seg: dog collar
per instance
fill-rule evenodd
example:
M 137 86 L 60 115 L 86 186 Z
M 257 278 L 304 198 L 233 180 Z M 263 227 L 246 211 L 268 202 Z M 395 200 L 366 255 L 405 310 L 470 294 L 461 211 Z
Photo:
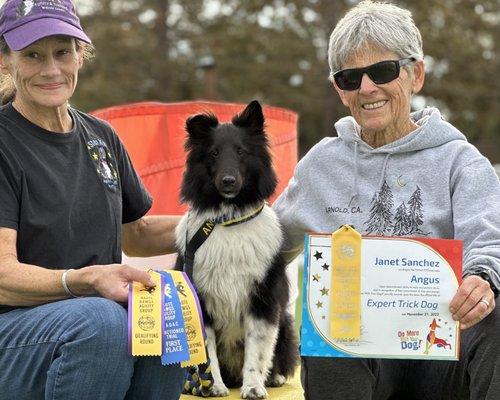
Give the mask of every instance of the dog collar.
M 184 255 L 184 270 L 192 281 L 192 275 L 193 271 L 195 254 L 198 249 L 208 238 L 216 225 L 220 225 L 226 227 L 237 225 L 250 220 L 254 218 L 261 213 L 266 203 L 264 201 L 261 205 L 247 214 L 236 218 L 231 219 L 228 216 L 224 215 L 215 219 L 207 219 L 194 235 L 189 242 L 187 241 L 188 233 L 186 227 L 186 249 Z
M 214 224 L 223 226 L 227 227 L 236 225 L 247 221 L 252 219 L 261 213 L 266 203 L 264 201 L 261 205 L 247 214 L 240 217 L 231 219 L 231 218 L 225 215 L 212 220 Z

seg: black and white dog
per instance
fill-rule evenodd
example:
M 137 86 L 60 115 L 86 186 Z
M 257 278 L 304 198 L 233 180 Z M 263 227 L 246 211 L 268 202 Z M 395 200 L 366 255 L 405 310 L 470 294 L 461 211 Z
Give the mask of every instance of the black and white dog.
M 211 396 L 228 396 L 228 387 L 241 387 L 241 397 L 247 399 L 261 399 L 267 397 L 265 386 L 280 386 L 293 374 L 298 361 L 298 347 L 293 325 L 293 319 L 286 311 L 289 295 L 289 285 L 285 272 L 285 265 L 280 255 L 282 236 L 280 224 L 272 209 L 265 204 L 265 200 L 275 191 L 276 176 L 273 170 L 267 137 L 264 131 L 264 118 L 261 106 L 257 101 L 253 101 L 229 123 L 220 124 L 213 114 L 200 114 L 189 118 L 186 123 L 188 138 L 186 143 L 187 163 L 183 179 L 181 193 L 182 200 L 190 205 L 190 211 L 183 217 L 176 230 L 176 237 L 179 254 L 177 268 L 191 264 L 193 280 L 199 295 L 207 334 L 207 345 L 214 381 Z M 206 235 L 194 254 L 190 254 L 192 238 Z

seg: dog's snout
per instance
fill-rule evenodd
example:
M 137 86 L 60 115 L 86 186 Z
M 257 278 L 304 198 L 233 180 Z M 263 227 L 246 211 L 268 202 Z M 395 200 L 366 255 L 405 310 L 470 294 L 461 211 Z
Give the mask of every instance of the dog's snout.
M 242 187 L 243 181 L 241 174 L 237 171 L 232 170 L 228 171 L 226 170 L 219 175 L 215 177 L 214 183 L 218 191 L 224 198 L 231 199 L 238 195 Z
M 222 180 L 223 185 L 228 186 L 234 186 L 235 182 L 236 184 L 236 179 L 234 176 L 230 175 L 227 175 L 223 177 Z

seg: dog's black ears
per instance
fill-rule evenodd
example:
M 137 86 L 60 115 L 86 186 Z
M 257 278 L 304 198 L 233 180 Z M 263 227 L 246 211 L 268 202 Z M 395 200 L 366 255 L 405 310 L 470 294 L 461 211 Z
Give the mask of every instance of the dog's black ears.
M 254 100 L 248 104 L 246 108 L 239 114 L 232 119 L 232 123 L 237 126 L 241 127 L 250 128 L 255 133 L 262 133 L 264 128 L 264 117 L 261 105 L 258 101 Z
M 191 138 L 201 138 L 206 136 L 211 129 L 216 127 L 219 123 L 217 118 L 215 115 L 208 113 L 204 114 L 198 114 L 188 118 L 186 122 L 186 130 Z

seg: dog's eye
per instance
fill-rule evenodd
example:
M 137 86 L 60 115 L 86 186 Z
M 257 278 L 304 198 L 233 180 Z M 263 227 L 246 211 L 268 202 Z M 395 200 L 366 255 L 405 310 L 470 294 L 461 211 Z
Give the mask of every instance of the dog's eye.
M 219 151 L 216 149 L 214 149 L 211 153 L 212 157 L 217 158 L 219 155 Z
M 240 147 L 237 148 L 237 153 L 238 155 L 242 155 L 244 154 L 244 150 Z

